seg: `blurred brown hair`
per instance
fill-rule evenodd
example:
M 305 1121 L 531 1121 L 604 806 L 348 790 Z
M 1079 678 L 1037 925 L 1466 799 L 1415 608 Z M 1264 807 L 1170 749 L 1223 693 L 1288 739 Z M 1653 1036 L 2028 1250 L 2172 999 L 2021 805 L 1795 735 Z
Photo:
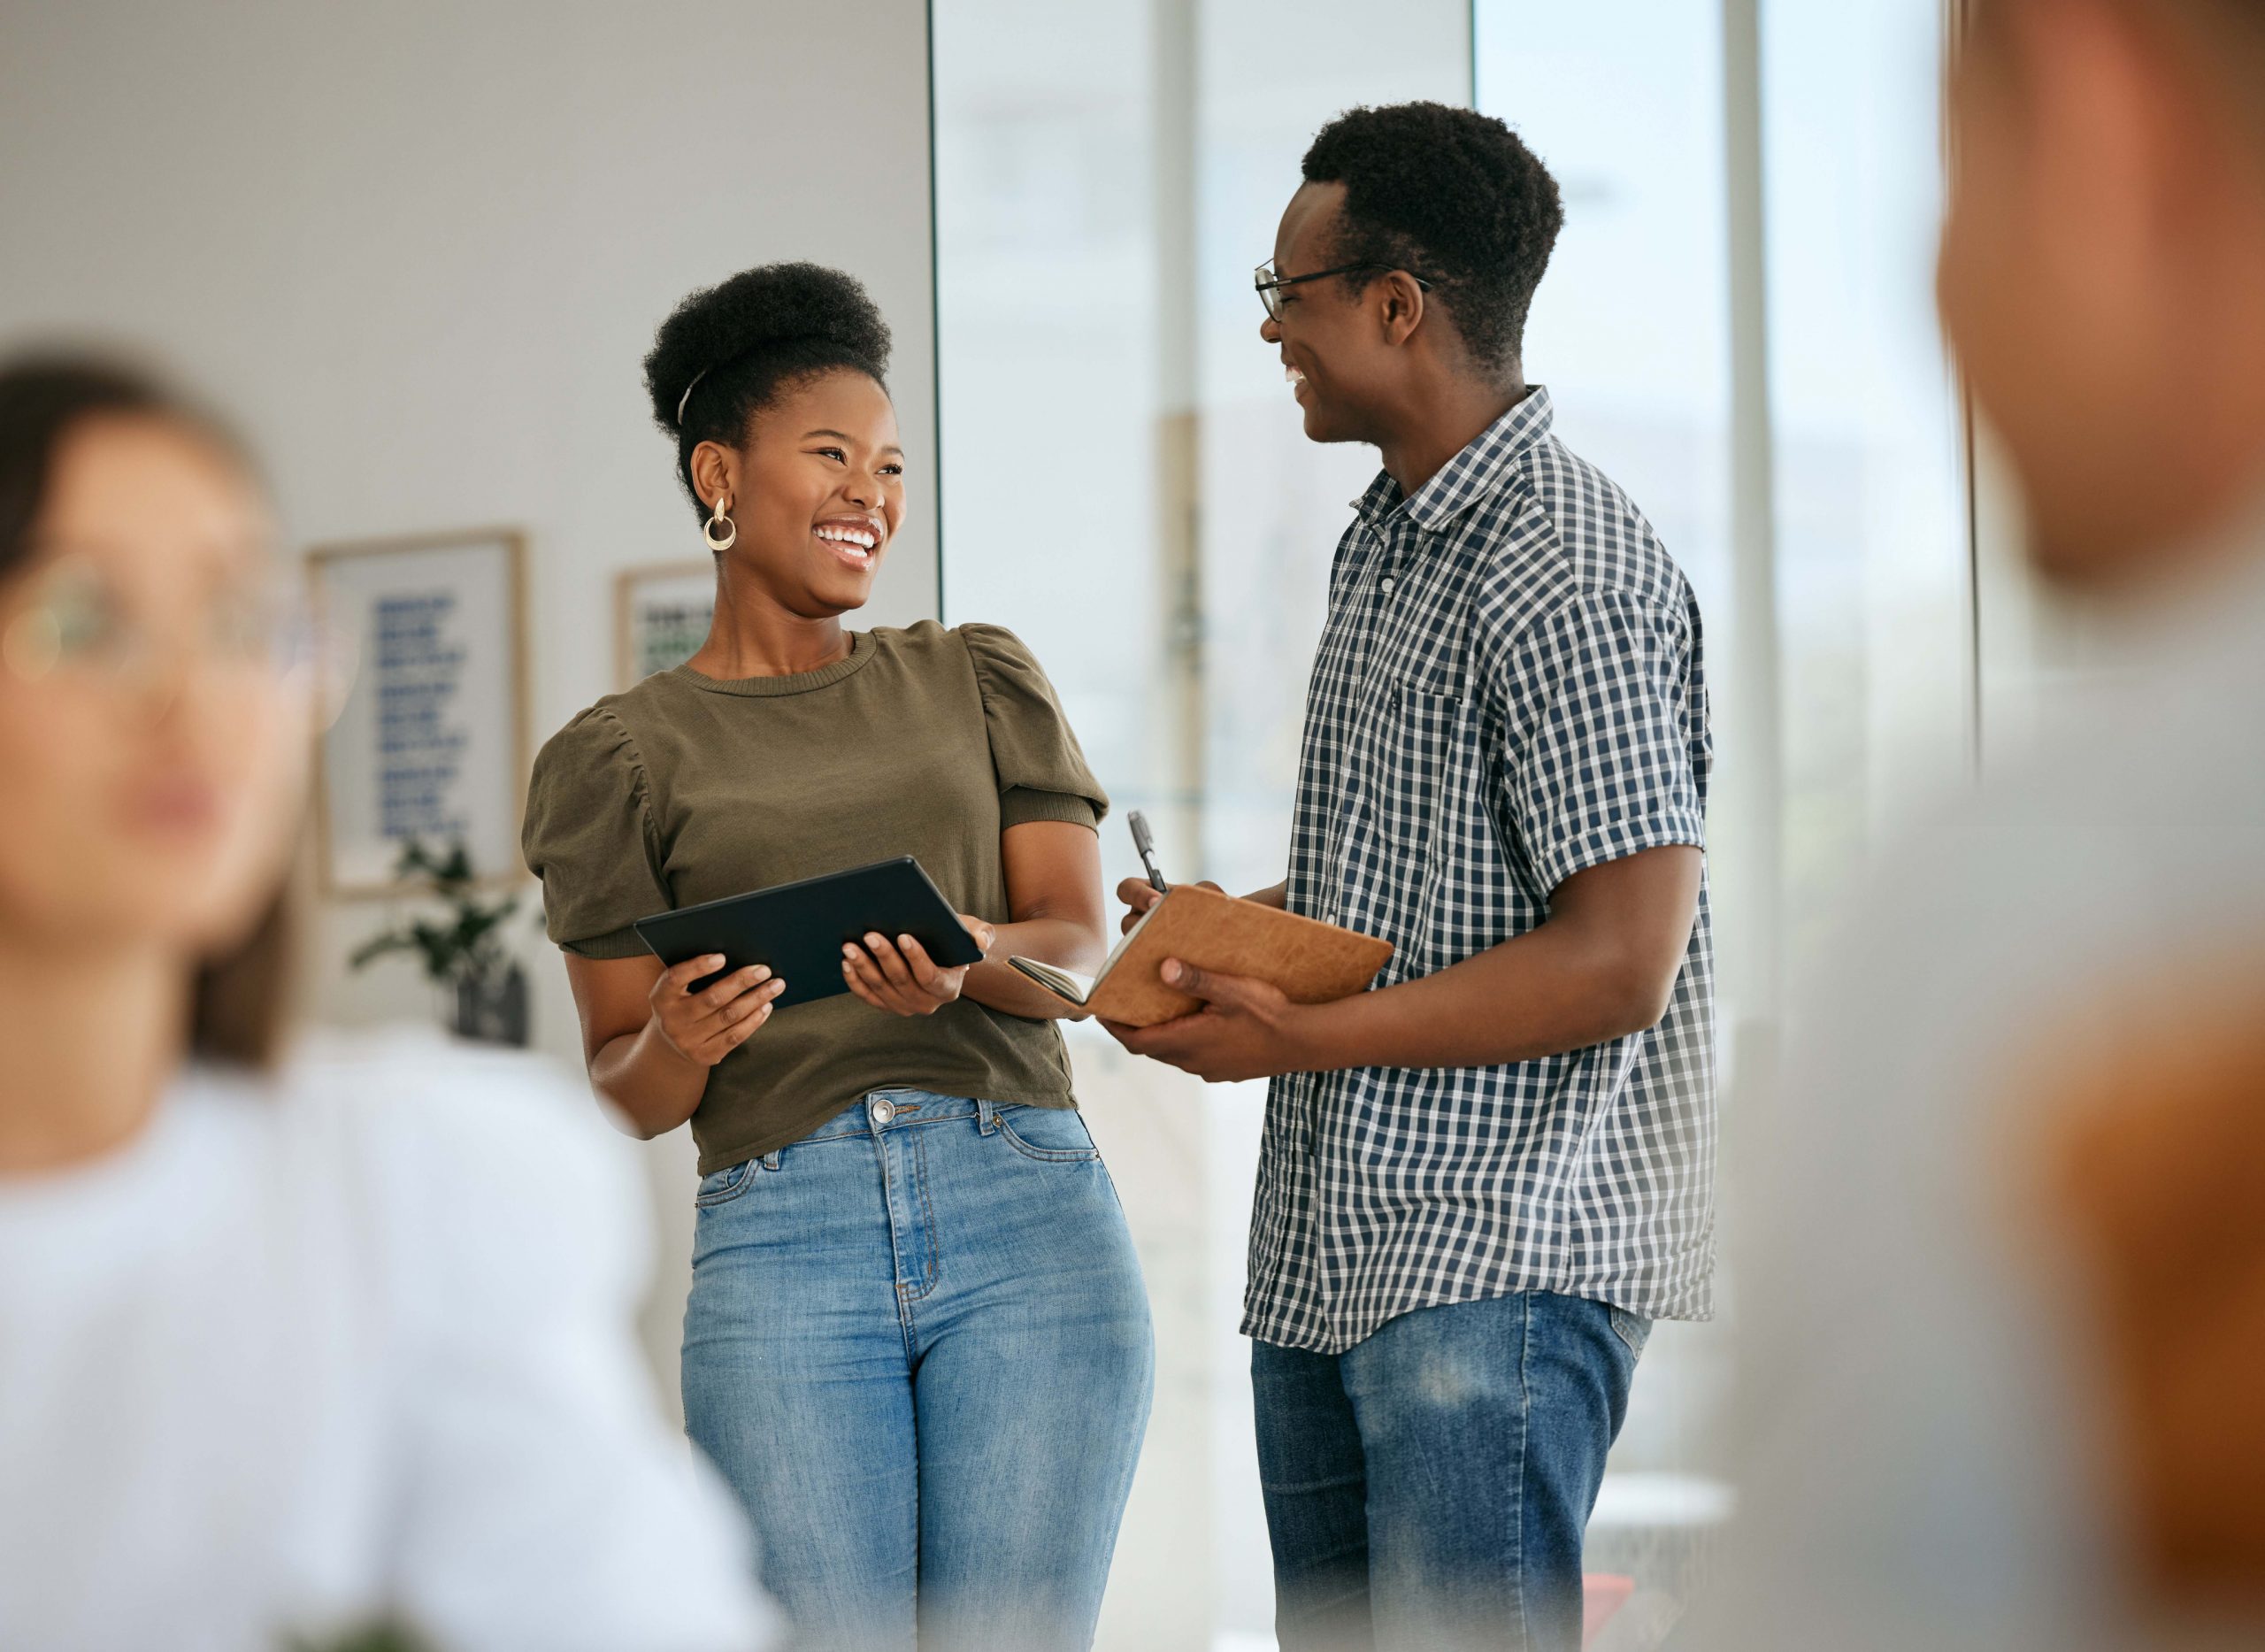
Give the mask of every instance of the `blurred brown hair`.
M 223 420 L 164 386 L 153 374 L 116 359 L 85 354 L 51 354 L 0 362 L 0 582 L 13 577 L 30 553 L 30 537 L 44 503 L 56 452 L 75 426 L 92 417 L 135 416 L 163 419 L 188 430 L 257 480 L 249 453 Z M 200 962 L 192 990 L 191 1051 L 202 1058 L 254 1067 L 271 1066 L 280 1052 L 288 1018 L 288 993 L 296 941 L 295 903 L 287 883 L 245 939 L 231 950 Z
M 2170 31 L 2157 36 L 2182 48 L 2190 65 L 2214 78 L 2232 96 L 2230 107 L 2251 124 L 2254 135 L 2265 136 L 2265 0 L 2111 0 L 2142 25 Z M 1960 48 L 1969 35 L 1991 36 L 2001 14 L 2011 5 L 2034 4 L 2036 0 L 1960 0 L 1954 11 L 1954 49 Z

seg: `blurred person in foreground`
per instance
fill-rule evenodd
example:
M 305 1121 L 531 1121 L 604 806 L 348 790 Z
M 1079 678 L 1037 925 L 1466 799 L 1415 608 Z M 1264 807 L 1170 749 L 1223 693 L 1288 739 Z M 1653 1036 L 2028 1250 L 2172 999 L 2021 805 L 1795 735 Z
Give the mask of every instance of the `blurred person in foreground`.
M 1741 1525 L 1685 1647 L 2056 1648 L 2265 1644 L 2265 6 L 2253 0 L 1976 0 L 1950 74 L 1952 197 L 1938 273 L 1943 319 L 1978 406 L 2004 443 L 2028 502 L 2037 572 L 2090 612 L 2113 657 L 2080 726 L 1937 821 L 1886 868 L 1800 1023 L 1777 1118 L 1749 1126 L 1776 1160 L 1746 1230 Z
M 273 556 L 267 509 L 242 455 L 211 421 L 127 368 L 57 357 L 0 365 L 0 1647 L 30 1648 L 331 1647 L 380 1624 L 431 1648 L 728 1648 L 762 1644 L 765 1622 L 735 1512 L 656 1417 L 626 1331 L 640 1267 L 627 1185 L 572 1124 L 575 1109 L 509 1060 L 406 1038 L 288 1053 L 279 1006 L 290 969 L 285 883 L 315 724 L 317 651 Z

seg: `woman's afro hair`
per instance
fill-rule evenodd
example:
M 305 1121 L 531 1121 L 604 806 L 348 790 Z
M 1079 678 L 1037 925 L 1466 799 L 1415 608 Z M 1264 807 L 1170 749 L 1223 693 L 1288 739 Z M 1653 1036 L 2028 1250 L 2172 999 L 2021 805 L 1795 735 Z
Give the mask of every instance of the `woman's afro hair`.
M 744 440 L 751 419 L 789 385 L 835 369 L 862 372 L 884 387 L 892 340 L 888 327 L 861 284 L 846 273 L 797 261 L 753 267 L 686 297 L 662 325 L 643 365 L 655 419 L 678 443 L 680 473 L 688 491 L 694 491 L 688 459 L 703 440 L 735 446 Z

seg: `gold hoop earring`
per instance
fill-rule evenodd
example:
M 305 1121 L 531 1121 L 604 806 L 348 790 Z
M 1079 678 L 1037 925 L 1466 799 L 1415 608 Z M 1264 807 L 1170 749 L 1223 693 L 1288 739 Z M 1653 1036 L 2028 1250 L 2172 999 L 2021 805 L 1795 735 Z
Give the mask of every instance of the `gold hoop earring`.
M 703 537 L 711 551 L 719 554 L 730 549 L 736 542 L 736 523 L 726 511 L 723 496 L 719 495 L 709 519 L 703 526 Z

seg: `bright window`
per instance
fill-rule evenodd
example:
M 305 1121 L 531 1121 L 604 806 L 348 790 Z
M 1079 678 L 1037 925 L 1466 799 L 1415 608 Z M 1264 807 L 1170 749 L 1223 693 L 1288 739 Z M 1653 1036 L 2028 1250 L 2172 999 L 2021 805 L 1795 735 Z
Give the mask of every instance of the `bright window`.
M 1357 4 L 1349 0 L 953 0 L 933 8 L 944 617 L 1012 625 L 1044 662 L 1120 811 L 1102 837 L 1109 880 L 1136 871 L 1120 811 L 1148 811 L 1169 872 L 1249 888 L 1282 876 L 1303 695 L 1332 549 L 1376 456 L 1305 442 L 1249 288 L 1313 131 L 1346 106 L 1425 97 L 1477 103 L 1515 125 L 1559 175 L 1569 221 L 1527 334 L 1527 374 L 1552 389 L 1562 438 L 1625 487 L 1692 577 L 1704 611 L 1718 743 L 1712 854 L 1730 1073 L 1763 1060 L 1776 1040 L 1779 981 L 1847 871 L 1912 800 L 1964 772 L 1970 756 L 1971 626 L 1959 427 L 1927 297 L 1938 195 L 1937 0 L 1600 0 Z M 1262 1087 L 1206 1088 L 1076 1033 L 1079 1082 L 1133 1220 L 1158 1317 L 1158 1403 L 1103 1618 L 1102 1647 L 1253 1648 L 1271 1645 L 1271 1587 L 1250 1440 L 1246 1348 L 1235 1333 Z M 1663 1327 L 1652 1341 L 1593 1533 L 1593 1564 L 1634 1575 L 1647 1611 L 1671 1621 L 1692 1556 L 1725 1510 L 1721 1429 L 1730 1374 L 1724 1327 Z

